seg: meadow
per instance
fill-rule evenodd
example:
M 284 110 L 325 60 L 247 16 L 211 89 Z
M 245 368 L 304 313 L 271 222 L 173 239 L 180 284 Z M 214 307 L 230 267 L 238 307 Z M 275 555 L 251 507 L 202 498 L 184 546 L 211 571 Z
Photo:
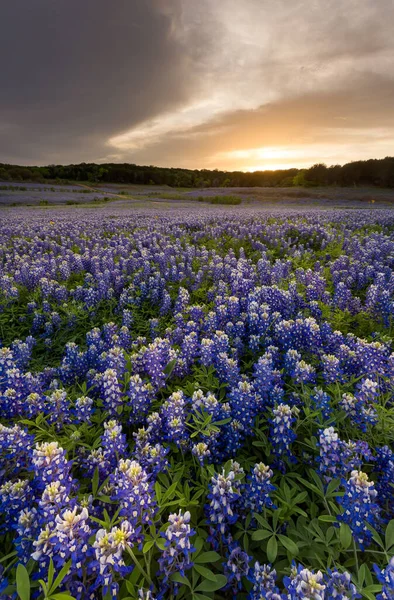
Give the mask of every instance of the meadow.
M 263 211 L 254 205 L 216 206 L 207 201 L 184 204 L 155 196 L 149 207 L 122 205 L 119 187 L 116 202 L 92 209 L 80 207 L 2 210 L 0 224 L 0 597 L 5 599 L 242 600 L 394 599 L 394 345 L 394 210 L 384 208 L 366 210 L 367 200 L 353 206 L 358 210 L 309 209 L 298 206 Z M 230 189 L 227 204 L 237 204 L 239 194 Z

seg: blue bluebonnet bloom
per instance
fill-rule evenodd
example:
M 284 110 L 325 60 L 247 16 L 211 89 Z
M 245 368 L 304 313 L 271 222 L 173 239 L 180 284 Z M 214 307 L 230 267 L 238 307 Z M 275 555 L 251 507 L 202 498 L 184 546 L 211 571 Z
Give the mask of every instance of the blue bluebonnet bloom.
M 77 423 L 88 423 L 90 422 L 93 406 L 93 400 L 87 396 L 80 396 L 75 402 L 75 419 Z
M 175 573 L 179 573 L 182 575 L 193 566 L 191 559 L 191 555 L 194 551 L 190 538 L 196 533 L 190 526 L 191 515 L 188 511 L 183 514 L 180 510 L 179 513 L 170 514 L 168 520 L 170 525 L 162 535 L 165 539 L 165 546 L 161 556 L 158 561 L 161 575 L 162 575 L 162 584 L 158 598 L 165 598 L 168 591 L 171 585 L 174 594 L 176 594 L 180 584 L 169 582 L 170 576 Z
M 321 358 L 323 369 L 323 376 L 326 383 L 341 382 L 343 377 L 341 368 L 340 363 L 340 359 L 334 355 L 330 354 L 324 354 Z
M 378 493 L 377 497 L 377 501 L 384 511 L 388 519 L 392 518 L 394 510 L 392 499 L 393 490 L 392 483 L 394 480 L 394 454 L 388 446 L 385 446 L 376 450 L 377 458 L 376 462 L 374 466 L 374 471 L 378 473 L 378 478 L 376 484 L 376 489 Z
M 390 559 L 390 560 L 386 568 L 382 570 L 376 565 L 374 565 L 374 570 L 378 580 L 382 585 L 382 592 L 377 595 L 377 600 L 392 600 L 394 597 L 394 557 Z
M 336 570 L 331 571 L 329 568 L 325 578 L 326 587 L 325 596 L 327 599 L 346 600 L 348 599 L 355 600 L 362 597 L 358 593 L 355 585 L 351 581 L 351 575 L 347 572 L 340 572 Z
M 33 444 L 34 437 L 28 433 L 17 424 L 9 427 L 0 424 L 0 483 L 4 482 L 7 478 L 7 476 L 12 474 L 14 477 L 23 470 L 27 469 Z
M 333 478 L 345 478 L 350 471 L 361 466 L 364 460 L 373 461 L 374 459 L 367 443 L 359 441 L 355 442 L 351 441 L 345 442 L 339 438 L 333 427 L 330 427 L 323 430 L 319 430 L 319 438 L 318 445 L 320 454 L 317 460 L 319 464 L 319 472 L 323 475 L 326 482 L 328 482 Z
M 130 398 L 128 403 L 131 408 L 131 418 L 134 423 L 138 424 L 143 423 L 147 416 L 153 399 L 153 391 L 151 386 L 143 382 L 139 374 L 137 374 L 130 377 L 127 395 Z
M 120 459 L 117 467 L 110 479 L 113 487 L 112 499 L 120 505 L 120 515 L 126 517 L 136 530 L 138 525 L 151 524 L 156 508 L 152 477 L 142 468 L 140 464 L 129 459 Z
M 162 406 L 161 413 L 163 424 L 163 430 L 166 441 L 174 442 L 179 448 L 186 448 L 189 440 L 186 425 L 186 413 L 185 415 L 186 401 L 183 392 L 179 391 L 180 392 L 174 392 Z
M 207 498 L 210 503 L 205 506 L 205 510 L 210 530 L 210 534 L 209 539 L 215 549 L 219 547 L 220 540 L 230 540 L 230 526 L 237 521 L 238 517 L 237 507 L 240 496 L 240 483 L 235 471 L 231 470 L 226 474 L 224 469 L 221 474 L 217 474 L 212 477 Z
M 316 573 L 305 568 L 301 565 L 293 565 L 290 577 L 285 577 L 283 581 L 287 592 L 287 598 L 290 600 L 324 600 L 326 596 L 325 595 L 326 586 L 324 582 L 323 574 L 319 571 Z
M 227 579 L 226 589 L 230 589 L 236 598 L 237 592 L 243 588 L 242 578 L 248 576 L 250 570 L 249 565 L 251 558 L 237 543 L 232 543 L 228 549 L 228 556 L 227 561 L 223 564 L 224 568 L 224 574 L 226 575 Z
M 346 484 L 344 496 L 339 498 L 338 503 L 343 507 L 343 513 L 336 518 L 341 521 L 349 525 L 355 538 L 362 550 L 372 542 L 372 533 L 367 526 L 367 522 L 375 528 L 378 522 L 380 509 L 378 505 L 375 501 L 377 494 L 373 482 L 369 481 L 367 474 L 361 471 L 351 471 L 350 477 Z
M 261 512 L 264 507 L 271 508 L 276 508 L 273 503 L 270 495 L 276 490 L 276 486 L 272 485 L 270 480 L 274 472 L 267 466 L 262 463 L 259 463 L 255 465 L 251 474 L 247 476 L 247 481 L 242 490 L 242 501 L 245 507 L 252 512 Z
M 261 565 L 256 560 L 253 570 L 250 570 L 249 574 L 249 578 L 253 585 L 253 587 L 248 596 L 248 600 L 281 600 L 282 596 L 276 584 L 277 572 L 269 565 Z
M 132 571 L 133 566 L 126 566 L 124 559 L 124 554 L 128 548 L 132 549 L 134 545 L 135 533 L 134 529 L 128 521 L 124 521 L 118 526 L 114 527 L 109 531 L 100 528 L 96 533 L 95 540 L 92 547 L 95 553 L 95 562 L 92 566 L 97 570 L 96 580 L 92 588 L 94 590 L 102 586 L 104 595 L 110 590 L 112 595 L 116 597 L 119 587 L 115 579 L 117 574 L 124 577 Z
M 104 408 L 109 414 L 113 415 L 117 413 L 117 409 L 121 406 L 123 401 L 122 396 L 122 392 L 118 378 L 118 375 L 116 370 L 112 368 L 107 368 L 103 373 L 96 376 L 96 380 L 99 384 Z
M 6 531 L 11 526 L 17 523 L 20 512 L 30 506 L 32 494 L 32 489 L 28 480 L 18 479 L 14 481 L 8 481 L 0 486 L 0 492 L 1 504 L 4 522 L 1 527 L 0 531 Z
M 58 442 L 45 442 L 36 444 L 32 454 L 32 466 L 35 472 L 37 482 L 39 482 L 39 486 L 43 488 L 49 483 L 56 481 L 67 483 L 71 482 L 71 462 L 66 460 L 66 453 L 64 449 L 59 446 Z
M 322 419 L 325 420 L 329 419 L 332 413 L 332 409 L 330 403 L 330 396 L 326 393 L 320 388 L 314 388 L 313 392 L 310 397 L 311 399 L 311 406 L 313 410 L 316 410 L 321 412 Z
M 286 458 L 291 462 L 295 462 L 296 459 L 292 453 L 290 447 L 292 442 L 296 439 L 296 435 L 293 430 L 293 426 L 296 420 L 289 405 L 285 404 L 279 404 L 272 412 L 273 416 L 270 420 L 270 427 L 269 438 L 272 445 L 272 452 L 278 458 L 280 468 L 284 469 L 283 459 Z

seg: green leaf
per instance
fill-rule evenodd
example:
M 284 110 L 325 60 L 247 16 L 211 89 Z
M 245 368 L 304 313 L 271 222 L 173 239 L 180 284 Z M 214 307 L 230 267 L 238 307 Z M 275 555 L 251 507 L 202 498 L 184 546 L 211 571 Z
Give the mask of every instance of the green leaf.
M 179 573 L 174 573 L 171 577 L 171 581 L 177 582 L 187 586 L 191 589 L 191 585 L 188 579 L 184 576 L 183 576 Z
M 216 582 L 216 575 L 209 569 L 201 565 L 195 563 L 194 568 L 202 577 L 203 577 L 208 580 Z
M 17 592 L 21 600 L 30 600 L 30 580 L 29 575 L 25 566 L 19 563 L 16 570 L 16 584 Z
M 252 533 L 252 540 L 257 541 L 263 540 L 271 536 L 272 535 L 272 531 L 265 530 L 261 529 L 262 530 L 258 530 Z
M 365 563 L 364 563 L 360 565 L 358 573 L 358 582 L 360 587 L 362 587 L 364 583 L 366 574 L 367 567 Z
M 337 522 L 337 518 L 335 516 L 326 514 L 327 515 L 320 515 L 318 518 L 318 520 L 322 522 L 333 523 Z
M 55 580 L 49 591 L 50 594 L 57 589 L 67 574 L 70 568 L 71 564 L 71 560 L 69 560 L 62 568 Z
M 199 556 L 196 557 L 195 562 L 200 564 L 203 563 L 213 563 L 217 562 L 221 558 L 219 554 L 217 552 L 213 551 L 202 552 Z
M 150 540 L 145 543 L 143 547 L 143 554 L 146 554 L 154 545 L 154 541 Z
M 48 587 L 49 591 L 51 589 L 54 575 L 54 566 L 52 558 L 51 557 L 50 562 L 48 569 L 48 580 L 47 578 Z
M 386 550 L 389 550 L 394 544 L 394 519 L 388 523 L 386 530 L 385 537 L 385 544 Z
M 254 516 L 258 522 L 262 525 L 264 529 L 266 529 L 270 531 L 272 531 L 272 529 L 267 520 L 265 519 L 260 515 L 256 513 L 254 513 Z
M 299 478 L 299 481 L 301 481 L 303 485 L 304 485 L 316 493 L 319 497 L 324 498 L 324 492 L 315 485 L 306 480 L 302 478 Z
M 214 583 L 214 581 L 204 581 L 196 588 L 195 592 L 201 591 L 205 591 L 209 592 L 214 591 L 221 589 L 225 586 L 227 582 L 227 578 L 223 575 L 215 575 L 216 579 Z
M 176 480 L 175 482 L 170 485 L 170 486 L 165 492 L 162 497 L 161 504 L 163 504 L 167 502 L 168 500 L 173 499 L 177 485 L 178 482 Z
M 173 371 L 176 365 L 177 361 L 177 359 L 173 359 L 173 360 L 169 362 L 163 370 L 164 374 L 169 378 Z
M 327 487 L 326 496 L 329 497 L 335 494 L 332 493 L 338 488 L 340 484 L 340 480 L 336 479 L 333 479 L 328 485 Z
M 299 549 L 296 543 L 288 537 L 284 535 L 280 534 L 279 533 L 278 537 L 283 546 L 292 554 L 294 555 L 298 554 L 299 550 Z
M 212 598 L 204 595 L 203 594 L 193 593 L 192 598 L 192 600 L 212 600 Z
M 92 480 L 92 488 L 93 496 L 96 496 L 97 494 L 99 483 L 99 471 L 98 467 L 97 467 L 94 472 L 94 474 Z
M 348 549 L 351 544 L 353 538 L 352 537 L 352 533 L 350 528 L 347 524 L 343 523 L 340 524 L 339 535 L 340 541 L 343 549 Z
M 71 596 L 68 592 L 59 592 L 61 593 L 57 593 L 50 596 L 51 600 L 75 600 L 75 597 Z
M 274 534 L 269 540 L 268 542 L 266 551 L 269 562 L 272 563 L 275 561 L 277 554 L 277 542 L 276 537 Z
M 0 563 L 1 563 L 17 555 L 19 553 L 16 550 L 12 552 L 1 558 L 0 559 Z

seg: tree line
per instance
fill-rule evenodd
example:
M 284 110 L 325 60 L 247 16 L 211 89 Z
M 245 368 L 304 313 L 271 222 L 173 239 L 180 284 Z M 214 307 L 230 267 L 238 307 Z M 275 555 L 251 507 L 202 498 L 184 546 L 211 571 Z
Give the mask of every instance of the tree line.
M 0 163 L 0 181 L 26 181 L 67 183 L 75 181 L 95 183 L 141 184 L 162 185 L 191 188 L 210 187 L 277 187 L 300 186 L 308 187 L 332 185 L 343 186 L 363 186 L 394 187 L 394 156 L 385 158 L 351 162 L 341 165 L 327 166 L 322 163 L 315 164 L 308 169 L 298 169 L 268 170 L 251 172 L 208 170 L 194 170 L 140 165 L 125 163 L 121 164 L 113 163 L 104 164 L 84 163 L 67 165 L 23 166 Z

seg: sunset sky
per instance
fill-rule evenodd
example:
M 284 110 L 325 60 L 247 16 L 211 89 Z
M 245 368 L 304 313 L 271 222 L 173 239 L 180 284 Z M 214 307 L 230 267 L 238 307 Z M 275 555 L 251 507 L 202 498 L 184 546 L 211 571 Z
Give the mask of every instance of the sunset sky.
M 91 162 L 130 162 L 147 165 L 249 170 L 311 166 L 315 161 L 331 164 L 394 155 L 394 0 L 2 0 L 0 19 L 0 52 L 2 59 L 0 86 L 0 162 L 35 164 Z

